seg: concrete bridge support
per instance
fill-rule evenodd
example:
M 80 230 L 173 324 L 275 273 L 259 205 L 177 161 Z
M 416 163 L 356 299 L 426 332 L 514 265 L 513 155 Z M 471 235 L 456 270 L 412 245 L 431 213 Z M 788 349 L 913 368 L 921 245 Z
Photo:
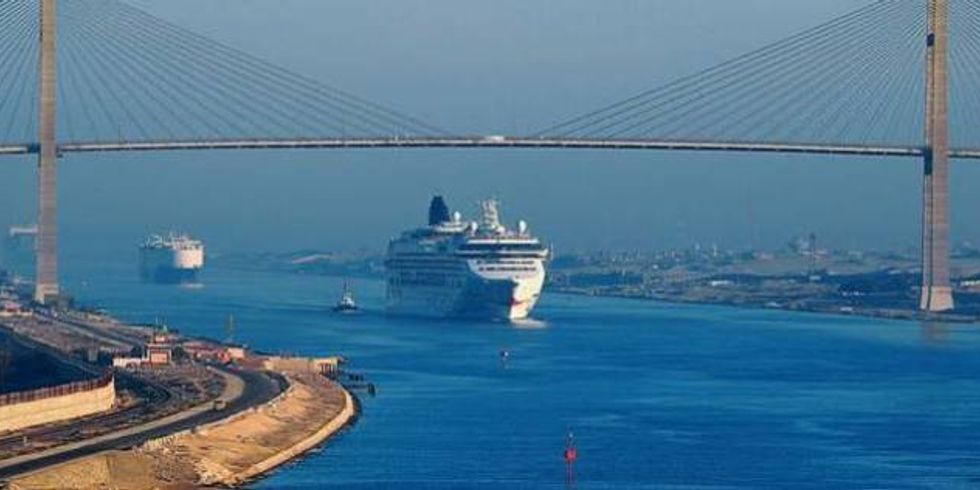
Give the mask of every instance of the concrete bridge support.
M 949 251 L 949 159 L 948 98 L 949 83 L 948 70 L 948 0 L 930 0 L 928 5 L 929 31 L 927 42 L 926 147 L 924 154 L 922 262 L 922 280 L 920 309 L 929 312 L 939 312 L 953 309 L 954 305 L 950 282 Z
M 42 303 L 49 303 L 57 300 L 59 294 L 57 244 L 57 166 L 58 154 L 56 136 L 57 48 L 57 9 L 56 0 L 40 0 L 40 60 L 39 93 L 40 97 L 38 192 L 39 205 L 38 228 L 36 256 L 35 300 Z

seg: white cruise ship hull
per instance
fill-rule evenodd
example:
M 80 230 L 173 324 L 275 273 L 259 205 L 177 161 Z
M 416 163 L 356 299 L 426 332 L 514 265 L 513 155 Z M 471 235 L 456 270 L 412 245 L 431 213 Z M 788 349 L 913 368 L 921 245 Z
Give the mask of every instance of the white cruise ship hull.
M 446 285 L 423 285 L 389 280 L 387 294 L 387 311 L 392 314 L 445 318 L 464 318 L 497 321 L 508 321 L 524 319 L 528 317 L 538 301 L 544 281 L 544 271 L 529 277 L 491 279 L 480 277 L 473 274 L 460 281 L 446 276 Z

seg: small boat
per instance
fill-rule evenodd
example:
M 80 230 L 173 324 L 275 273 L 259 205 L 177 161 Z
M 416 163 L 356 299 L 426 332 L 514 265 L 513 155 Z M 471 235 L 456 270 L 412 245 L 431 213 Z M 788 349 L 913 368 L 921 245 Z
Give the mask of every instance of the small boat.
M 344 286 L 344 291 L 338 303 L 333 307 L 333 311 L 339 313 L 351 313 L 359 311 L 359 309 L 354 298 L 349 281 L 345 281 Z

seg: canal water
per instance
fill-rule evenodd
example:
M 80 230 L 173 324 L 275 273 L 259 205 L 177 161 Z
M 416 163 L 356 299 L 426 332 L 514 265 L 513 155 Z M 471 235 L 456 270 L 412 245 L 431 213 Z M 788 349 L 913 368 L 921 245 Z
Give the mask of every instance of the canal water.
M 980 329 L 866 319 L 546 294 L 534 321 L 514 325 L 387 318 L 381 313 L 382 283 L 358 280 L 353 287 L 366 312 L 345 318 L 327 311 L 342 291 L 341 279 L 276 273 L 209 269 L 200 288 L 139 285 L 131 261 L 73 261 L 66 272 L 66 282 L 79 299 L 132 321 L 155 321 L 158 317 L 184 332 L 224 338 L 226 316 L 236 316 L 235 338 L 265 351 L 316 355 L 340 353 L 379 387 L 376 398 L 363 397 L 363 414 L 356 424 L 317 452 L 254 484 L 255 488 L 434 489 L 568 489 L 563 453 L 568 432 L 573 432 L 578 449 L 574 489 L 709 488 L 973 488 L 980 485 Z

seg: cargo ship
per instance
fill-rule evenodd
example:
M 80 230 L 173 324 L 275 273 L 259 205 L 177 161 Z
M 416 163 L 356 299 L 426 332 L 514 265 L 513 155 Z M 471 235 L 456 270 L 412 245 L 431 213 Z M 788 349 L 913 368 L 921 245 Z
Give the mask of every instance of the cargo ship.
M 482 221 L 465 221 L 459 212 L 451 213 L 442 196 L 436 196 L 430 202 L 428 226 L 404 232 L 389 243 L 385 262 L 386 274 L 386 309 L 389 313 L 436 317 L 461 317 L 488 320 L 520 320 L 528 317 L 539 300 L 544 283 L 549 249 L 537 238 L 532 235 L 526 221 L 518 221 L 514 230 L 508 229 L 501 224 L 498 201 L 488 200 L 481 203 Z
M 151 282 L 174 284 L 198 282 L 200 272 L 204 265 L 204 246 L 202 242 L 184 234 L 171 233 L 165 236 L 155 235 L 150 236 L 140 247 L 140 273 L 143 280 Z

